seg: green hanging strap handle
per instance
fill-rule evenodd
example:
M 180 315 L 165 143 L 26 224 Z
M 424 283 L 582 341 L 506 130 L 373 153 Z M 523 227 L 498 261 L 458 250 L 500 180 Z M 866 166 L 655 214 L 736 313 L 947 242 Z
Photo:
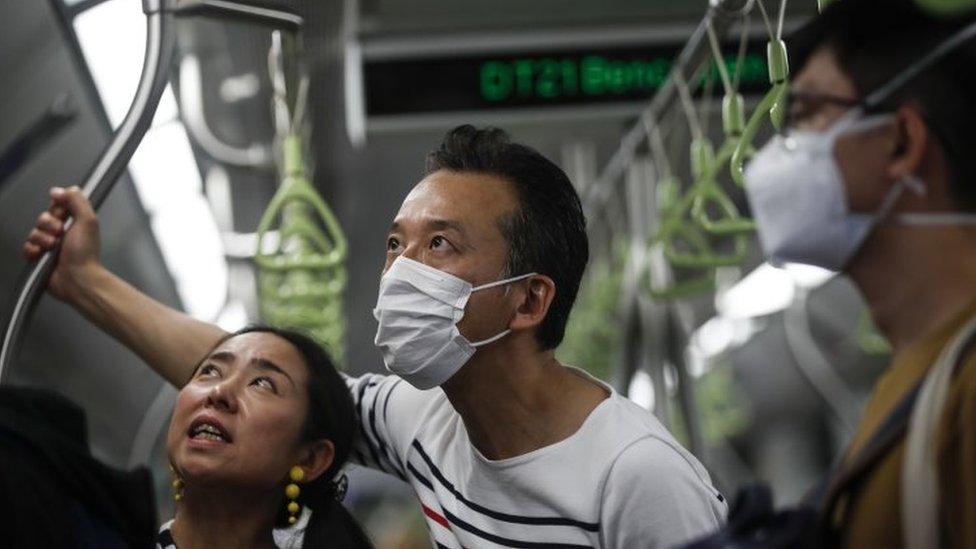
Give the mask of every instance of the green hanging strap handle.
M 699 127 L 689 91 L 681 78 L 681 74 L 676 72 L 675 77 L 684 108 L 694 135 L 691 145 L 691 171 L 695 181 L 673 207 L 662 213 L 662 222 L 653 243 L 662 244 L 666 260 L 675 268 L 708 269 L 739 264 L 745 259 L 748 249 L 748 240 L 743 233 L 734 236 L 734 250 L 731 254 L 715 252 L 708 236 L 693 219 L 691 212 L 696 200 L 712 199 L 722 203 L 722 198 L 727 199 L 725 203 L 736 214 L 734 206 L 717 184 L 709 186 L 708 173 L 715 169 L 714 148 Z
M 943 16 L 950 17 L 959 15 L 972 10 L 976 10 L 976 0 L 915 0 L 915 3 L 922 9 L 935 16 Z M 827 0 L 819 0 L 824 4 L 831 3 Z
M 785 43 L 780 39 L 769 40 L 767 47 L 768 66 L 770 82 L 772 86 L 756 108 L 745 127 L 741 137 L 731 157 L 730 167 L 732 179 L 739 185 L 743 186 L 745 182 L 744 171 L 744 165 L 764 116 L 768 113 L 773 126 L 777 131 L 782 130 L 786 115 L 786 98 L 789 88 L 789 74 L 788 57 Z
M 707 240 L 694 225 L 678 223 L 673 220 L 680 220 L 682 208 L 686 208 L 687 197 L 681 195 L 680 182 L 673 176 L 669 175 L 662 178 L 657 185 L 658 214 L 665 220 L 659 235 L 665 230 L 672 235 L 672 239 L 680 241 L 692 241 L 696 249 L 708 251 Z M 676 282 L 664 288 L 655 289 L 651 284 L 651 276 L 649 265 L 645 265 L 641 278 L 644 291 L 653 298 L 659 300 L 668 300 L 685 298 L 715 290 L 714 268 L 707 267 L 704 274 L 697 277 Z M 678 253 L 674 245 L 669 252 L 665 246 L 665 258 L 672 266 L 687 267 L 687 262 L 682 261 L 684 254 Z M 660 236 L 653 241 L 653 245 L 661 245 Z M 672 262 L 671 258 L 677 258 L 677 266 Z
M 723 101 L 723 123 L 726 139 L 717 156 L 711 142 L 700 131 L 691 144 L 691 170 L 694 181 L 687 193 L 680 195 L 680 186 L 674 178 L 666 178 L 659 183 L 662 224 L 653 243 L 661 246 L 665 260 L 674 268 L 705 271 L 701 275 L 675 283 L 664 289 L 650 288 L 650 276 L 646 277 L 649 295 L 661 299 L 677 299 L 711 291 L 716 287 L 715 274 L 718 267 L 739 265 L 746 259 L 749 243 L 748 234 L 755 230 L 753 221 L 743 217 L 734 203 L 717 181 L 718 171 L 729 161 L 740 142 L 744 124 L 744 101 L 734 88 L 723 65 L 718 66 L 726 91 Z M 732 237 L 734 248 L 731 253 L 716 253 L 710 235 Z M 715 35 L 709 26 L 709 36 L 717 64 L 723 63 Z M 689 93 L 685 93 L 682 98 L 691 126 L 695 127 Z M 715 220 L 708 214 L 709 206 L 717 208 L 720 216 Z
M 662 222 L 653 244 L 663 245 L 663 254 L 668 263 L 675 268 L 706 271 L 702 275 L 677 282 L 664 289 L 653 289 L 648 284 L 647 293 L 657 299 L 679 299 L 715 290 L 715 268 L 738 265 L 745 260 L 748 250 L 747 232 L 752 230 L 751 221 L 741 217 L 736 207 L 717 183 L 715 177 L 719 165 L 710 142 L 705 137 L 693 140 L 691 147 L 691 171 L 696 181 L 685 194 L 681 195 L 679 182 L 673 177 L 665 177 L 659 184 L 659 199 Z M 714 250 L 708 233 L 733 236 L 734 248 L 733 253 L 718 253 Z M 704 215 L 705 204 L 710 202 L 717 204 L 721 207 L 725 218 L 715 221 Z M 702 211 L 695 216 L 696 204 Z M 700 222 L 702 217 L 706 219 L 705 223 Z
M 741 140 L 745 125 L 745 111 L 744 100 L 737 90 L 746 48 L 746 40 L 748 29 L 748 18 L 743 25 L 736 68 L 736 79 L 731 78 L 716 35 L 711 25 L 707 27 L 708 36 L 714 62 L 722 81 L 725 92 L 722 104 L 722 117 L 725 139 L 716 157 L 710 142 L 692 142 L 692 166 L 696 179 L 691 217 L 708 233 L 725 236 L 749 233 L 754 230 L 754 223 L 749 219 L 743 217 L 718 180 L 719 170 L 730 160 Z M 709 214 L 709 206 L 718 212 L 718 218 L 712 218 Z M 746 156 L 751 156 L 751 145 L 746 152 Z
M 657 183 L 657 195 L 658 211 L 662 218 L 669 217 L 676 209 L 680 205 L 681 197 L 680 183 L 677 178 L 672 175 L 666 175 Z
M 691 218 L 706 231 L 713 234 L 726 235 L 750 232 L 753 227 L 751 220 L 743 218 L 731 199 L 721 187 L 716 178 L 719 167 L 729 160 L 731 154 L 730 149 L 724 143 L 717 156 L 709 140 L 694 140 L 691 145 L 693 170 L 696 180 L 692 188 L 693 200 L 691 210 Z M 716 207 L 720 216 L 714 220 L 707 211 L 710 205 Z
M 692 170 L 697 179 L 693 189 L 694 197 L 690 216 L 707 232 L 722 236 L 746 234 L 754 231 L 755 225 L 751 219 L 742 216 L 735 204 L 718 182 L 718 172 L 730 159 L 741 138 L 744 123 L 743 110 L 744 101 L 739 93 L 726 94 L 723 100 L 723 122 L 726 138 L 716 156 L 710 143 L 706 140 L 697 140 L 692 142 Z M 720 214 L 718 218 L 712 218 L 708 212 L 708 205 L 714 206 Z
M 270 202 L 259 223 L 258 230 L 258 248 L 255 260 L 261 269 L 282 271 L 294 268 L 307 268 L 316 269 L 338 267 L 345 260 L 347 252 L 347 241 L 339 223 L 331 210 L 306 177 L 302 158 L 300 137 L 289 135 L 284 143 L 285 171 L 285 180 Z M 264 254 L 265 240 L 274 223 L 280 216 L 282 221 L 279 232 L 281 244 L 293 239 L 300 248 L 296 253 L 282 253 Z M 315 213 L 328 233 L 323 233 L 315 218 Z
M 861 349 L 867 354 L 875 356 L 882 356 L 889 355 L 892 350 L 889 343 L 877 330 L 872 321 L 869 311 L 866 309 L 862 311 L 859 319 L 856 334 L 856 340 Z
M 642 278 L 646 282 L 645 291 L 653 298 L 662 300 L 681 299 L 715 290 L 715 267 L 737 264 L 743 259 L 740 257 L 714 253 L 709 238 L 698 226 L 686 219 L 693 197 L 691 193 L 678 197 L 677 182 L 671 179 L 662 182 L 662 194 L 672 196 L 670 204 L 663 204 L 662 211 L 663 222 L 657 236 L 651 245 L 662 245 L 665 260 L 674 268 L 705 271 L 700 275 L 672 283 L 668 287 L 656 289 L 651 286 L 651 276 L 648 268 Z M 680 249 L 681 243 L 692 251 Z
M 679 201 L 663 219 L 654 243 L 662 243 L 666 259 L 674 266 L 681 268 L 706 268 L 736 265 L 745 259 L 748 243 L 746 238 L 736 238 L 735 251 L 731 254 L 714 253 L 709 237 L 693 222 L 688 217 L 695 195 L 690 191 L 682 196 Z M 685 244 L 691 251 L 680 250 L 680 244 Z
M 649 276 L 642 277 L 645 281 L 645 292 L 654 299 L 667 301 L 685 299 L 716 291 L 715 270 L 710 268 L 705 274 L 692 278 L 683 280 L 675 283 L 664 289 L 655 289 L 651 287 L 651 280 Z
M 342 362 L 344 329 L 342 298 L 348 278 L 344 265 L 348 247 L 346 239 L 332 211 L 307 179 L 302 153 L 302 141 L 297 135 L 289 134 L 283 142 L 284 162 L 284 181 L 261 218 L 258 229 L 258 249 L 254 259 L 257 265 L 261 315 L 268 324 L 303 329 L 329 349 L 335 359 Z M 267 236 L 280 219 L 278 242 L 274 250 L 268 251 Z

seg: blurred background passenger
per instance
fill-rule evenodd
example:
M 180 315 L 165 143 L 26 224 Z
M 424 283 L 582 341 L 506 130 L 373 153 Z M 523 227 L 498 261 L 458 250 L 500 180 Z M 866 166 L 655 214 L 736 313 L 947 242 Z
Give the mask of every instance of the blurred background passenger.
M 893 348 L 892 364 L 878 381 L 854 437 L 824 494 L 822 520 L 831 537 L 825 545 L 851 547 L 976 547 L 976 401 L 976 354 L 972 349 L 976 301 L 976 111 L 976 14 L 973 9 L 937 18 L 910 0 L 842 0 L 834 3 L 792 40 L 801 69 L 792 84 L 788 132 L 762 149 L 747 170 L 747 188 L 764 251 L 775 260 L 809 264 L 847 273 L 865 296 L 874 321 Z

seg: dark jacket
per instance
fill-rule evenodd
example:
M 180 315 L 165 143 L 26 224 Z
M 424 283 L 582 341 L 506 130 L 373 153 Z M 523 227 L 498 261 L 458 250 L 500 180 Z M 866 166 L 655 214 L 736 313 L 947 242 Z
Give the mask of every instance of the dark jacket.
M 93 458 L 88 447 L 86 421 L 83 410 L 63 397 L 52 392 L 34 389 L 2 387 L 0 391 L 0 546 L 14 548 L 93 548 L 106 549 L 154 546 L 155 514 L 151 477 L 145 467 L 128 472 L 115 470 Z

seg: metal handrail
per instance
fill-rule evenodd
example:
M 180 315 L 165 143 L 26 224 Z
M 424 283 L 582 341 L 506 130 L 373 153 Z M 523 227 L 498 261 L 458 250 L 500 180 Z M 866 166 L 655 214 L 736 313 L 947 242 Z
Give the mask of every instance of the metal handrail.
M 150 126 L 161 96 L 168 82 L 169 71 L 175 49 L 174 15 L 195 14 L 233 18 L 296 31 L 301 29 L 303 21 L 300 16 L 287 11 L 223 0 L 143 0 L 143 11 L 146 15 L 147 39 L 143 67 L 136 93 L 124 120 L 86 178 L 81 190 L 95 209 L 99 208 L 115 185 Z M 0 385 L 4 381 L 9 366 L 16 355 L 23 337 L 24 330 L 54 268 L 59 250 L 47 251 L 33 266 L 25 271 L 24 281 L 7 323 L 0 353 Z M 73 221 L 69 217 L 65 224 L 65 230 L 69 229 Z
M 174 51 L 175 35 L 173 28 L 173 15 L 162 10 L 158 2 L 143 2 L 147 17 L 147 38 L 143 69 L 136 93 L 127 115 L 82 185 L 82 191 L 91 202 L 94 208 L 98 208 L 107 196 L 122 173 L 149 127 L 166 83 L 170 62 Z M 0 355 L 0 383 L 4 378 L 8 365 L 12 362 L 22 339 L 22 333 L 56 263 L 58 250 L 52 250 L 45 253 L 29 270 L 9 318 Z M 65 226 L 66 231 L 73 223 L 69 218 Z
M 198 145 L 211 157 L 220 162 L 237 166 L 252 168 L 269 169 L 273 167 L 273 158 L 270 146 L 254 143 L 245 147 L 234 146 L 223 141 L 215 134 L 208 124 L 205 110 L 202 74 L 199 58 L 189 53 L 180 61 L 180 102 L 187 129 Z

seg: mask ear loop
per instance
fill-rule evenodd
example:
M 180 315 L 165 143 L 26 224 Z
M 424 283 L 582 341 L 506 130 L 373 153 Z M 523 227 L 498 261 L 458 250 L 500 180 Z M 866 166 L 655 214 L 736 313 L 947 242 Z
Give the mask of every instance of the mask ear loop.
M 885 101 L 915 78 L 941 61 L 948 55 L 966 43 L 976 37 L 976 23 L 971 23 L 940 44 L 920 59 L 901 72 L 886 84 L 882 86 L 867 96 L 863 102 L 865 110 L 872 111 L 876 109 Z
M 951 53 L 976 37 L 976 23 L 971 23 L 941 43 L 920 59 L 901 72 L 886 84 L 869 94 L 862 103 L 864 112 L 872 112 L 911 81 L 938 63 Z M 976 215 L 957 213 L 909 213 L 900 215 L 898 219 L 899 223 L 909 225 L 976 225 Z M 927 191 L 925 184 L 913 175 L 902 179 L 899 183 L 899 188 L 907 187 L 920 195 Z
M 513 283 L 536 275 L 539 273 L 533 272 L 514 277 L 500 280 L 474 287 L 470 290 L 473 292 Z
M 864 234 L 866 235 L 873 231 L 890 215 L 892 210 L 905 191 L 906 186 L 902 181 L 898 181 L 885 196 L 874 214 L 866 214 L 871 216 L 868 231 Z M 862 239 L 862 245 L 864 240 Z
M 976 226 L 976 214 L 960 212 L 930 213 L 922 212 L 898 214 L 897 220 L 899 224 L 911 226 L 951 226 L 955 225 Z M 908 175 L 901 179 L 900 184 L 920 196 L 927 195 L 927 188 L 921 179 L 913 175 Z
M 510 284 L 536 275 L 539 273 L 534 272 L 485 284 L 472 288 L 471 293 L 477 291 Z M 477 348 L 493 343 L 501 339 L 510 334 L 513 331 L 509 328 L 490 338 L 476 342 L 469 342 L 472 347 Z
M 510 329 L 505 329 L 505 330 L 494 336 L 487 339 L 475 342 L 468 342 L 472 347 L 477 348 L 488 345 L 497 341 L 509 335 L 513 331 Z

